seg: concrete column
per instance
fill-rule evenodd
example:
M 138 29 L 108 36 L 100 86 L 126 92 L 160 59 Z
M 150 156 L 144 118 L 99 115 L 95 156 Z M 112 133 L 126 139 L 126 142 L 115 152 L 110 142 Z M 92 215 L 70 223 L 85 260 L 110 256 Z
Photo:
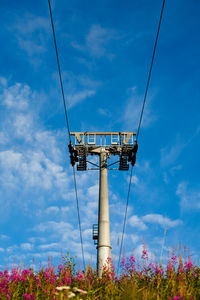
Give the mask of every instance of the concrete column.
M 98 274 L 100 277 L 102 276 L 103 266 L 105 266 L 109 267 L 109 264 L 107 262 L 107 258 L 112 256 L 111 255 L 110 234 L 109 208 L 108 193 L 107 171 L 107 155 L 103 148 L 100 154 L 100 169 L 99 196 L 99 203 L 98 224 L 98 236 L 97 257 L 97 266 Z

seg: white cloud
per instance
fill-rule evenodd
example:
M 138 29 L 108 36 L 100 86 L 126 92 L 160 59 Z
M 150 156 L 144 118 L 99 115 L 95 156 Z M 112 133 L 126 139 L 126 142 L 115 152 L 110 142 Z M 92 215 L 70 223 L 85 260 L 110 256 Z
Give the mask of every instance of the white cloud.
M 48 18 L 37 16 L 29 13 L 29 14 L 20 15 L 20 19 L 18 16 L 15 20 L 13 25 L 8 29 L 15 35 L 19 48 L 25 51 L 28 56 L 33 64 L 37 64 L 41 63 L 41 55 L 47 51 L 47 45 L 49 37 L 50 31 L 50 26 Z
M 111 246 L 113 246 L 113 250 L 111 252 L 115 251 L 114 252 L 119 250 L 119 248 L 121 241 L 122 233 L 119 229 L 118 231 L 116 226 L 115 226 L 110 227 L 115 229 L 111 230 Z M 130 245 L 131 248 L 133 248 L 133 244 L 136 245 L 140 238 L 137 234 L 128 233 L 124 233 L 124 245 L 126 244 L 127 247 L 127 244 Z M 120 226 L 120 229 L 122 229 L 122 226 Z M 112 254 L 113 256 L 113 253 Z
M 70 208 L 71 207 L 65 206 L 63 207 L 61 207 L 61 212 L 64 214 L 68 212 L 69 212 Z
M 2 240 L 6 240 L 10 238 L 6 235 L 2 234 L 0 234 L 0 239 Z
M 65 214 L 69 212 L 70 208 L 69 206 L 57 207 L 59 206 L 51 206 L 47 208 L 46 207 L 45 211 L 41 210 L 40 213 L 41 215 L 44 214 L 44 211 L 46 215 L 56 215 L 60 217 L 61 218 L 63 214 Z
M 176 138 L 175 142 L 170 146 L 167 146 L 161 149 L 161 157 L 160 161 L 162 166 L 165 167 L 173 164 L 179 157 L 183 151 L 194 139 L 198 137 L 200 131 L 198 126 L 197 129 L 192 133 L 191 134 L 189 139 L 185 140 L 185 138 L 184 137 L 184 142 L 180 135 L 177 135 Z M 174 175 L 174 172 L 181 169 L 182 167 L 180 164 L 176 166 L 173 166 L 170 170 L 171 174 Z
M 164 227 L 167 226 L 167 228 L 174 227 L 178 226 L 176 225 L 181 225 L 182 223 L 182 221 L 180 220 L 171 220 L 171 219 L 160 214 L 149 214 L 144 216 L 143 215 L 142 220 L 148 223 L 151 223 L 158 224 Z
M 6 150 L 8 151 L 4 151 L 0 152 L 0 164 L 1 176 L 0 181 L 4 188 L 5 187 L 13 188 L 17 187 L 18 181 L 19 183 L 18 177 L 15 176 L 15 172 L 13 171 L 17 168 L 20 168 L 21 156 L 21 154 L 19 153 L 15 153 L 15 152 L 11 150 Z
M 25 35 L 34 33 L 35 31 L 39 31 L 43 30 L 47 32 L 49 31 L 49 26 L 50 26 L 48 18 L 40 17 L 41 16 L 36 16 L 32 14 L 25 14 L 24 16 L 20 16 L 17 21 L 14 25 L 15 30 L 16 30 L 20 33 Z
M 4 145 L 4 144 L 8 143 L 9 139 L 6 133 L 4 132 L 0 132 L 0 145 Z
M 139 183 L 139 178 L 135 175 L 133 175 L 132 178 L 132 182 L 134 185 L 138 185 Z M 127 181 L 129 181 L 129 178 L 127 178 Z
M 5 168 L 7 167 L 8 169 L 13 167 L 17 169 L 20 168 L 22 160 L 22 154 L 20 153 L 15 152 L 12 150 L 8 150 L 0 152 L 0 159 L 1 163 Z
M 32 229 L 38 231 L 42 232 L 47 231 L 57 231 L 58 233 L 59 234 L 69 230 L 72 229 L 72 225 L 70 223 L 62 222 L 64 221 L 59 222 L 51 221 L 47 221 L 49 222 L 39 223 L 41 224 L 34 226 L 36 227 Z
M 51 131 L 44 130 L 40 128 L 39 130 L 35 130 L 34 135 L 36 143 L 37 148 L 41 149 L 41 151 L 48 154 L 51 160 L 52 160 L 59 163 L 61 161 L 62 157 L 61 149 L 59 148 L 58 143 L 59 139 L 62 137 L 59 132 Z M 34 124 L 34 128 L 35 126 L 37 124 Z
M 135 234 L 130 234 L 128 235 L 132 242 L 132 243 L 136 244 L 139 240 L 139 236 Z
M 170 169 L 170 174 L 174 175 L 179 171 L 182 169 L 182 165 L 177 165 L 173 167 Z
M 60 211 L 59 207 L 53 206 L 48 207 L 45 211 L 46 214 L 54 214 L 59 213 L 59 209 Z
M 81 102 L 86 99 L 86 98 L 91 97 L 95 95 L 96 91 L 92 90 L 85 90 L 83 91 L 77 92 L 73 94 L 68 95 L 69 108 L 70 108 Z
M 92 241 L 92 228 L 90 228 L 83 231 L 83 237 L 84 239 Z
M 98 199 L 99 193 L 99 184 L 98 183 L 94 185 L 89 187 L 88 190 L 88 195 L 93 199 Z
M 144 244 L 139 244 L 141 245 L 138 245 L 134 252 L 135 257 L 140 258 L 142 257 L 142 253 L 144 249 Z
M 20 246 L 22 250 L 26 251 L 30 251 L 33 250 L 33 244 L 29 243 L 22 243 Z
M 178 184 L 176 192 L 176 195 L 179 196 L 180 200 L 180 204 L 181 210 L 200 210 L 200 187 L 198 186 L 194 188 L 190 187 L 189 189 L 187 182 L 182 182 Z
M 176 161 L 183 150 L 185 148 L 186 144 L 181 141 L 179 137 L 177 137 L 176 141 L 171 147 L 167 146 L 167 147 L 161 149 L 161 157 L 160 162 L 162 167 L 164 167 L 168 166 L 172 164 Z
M 36 41 L 31 40 L 27 40 L 23 38 L 19 37 L 18 38 L 19 47 L 27 52 L 27 54 L 31 57 L 35 56 L 33 55 L 38 55 L 42 53 L 46 52 L 46 47 L 44 46 L 44 42 L 41 44 L 34 42 Z M 39 63 L 40 61 L 38 60 L 37 62 Z
M 6 250 L 9 254 L 17 251 L 19 247 L 17 245 L 13 245 L 8 247 L 7 248 Z
M 120 118 L 120 123 L 122 119 L 123 120 L 126 127 L 129 128 L 134 128 L 136 131 L 138 125 L 143 103 L 143 97 L 136 94 L 136 87 L 132 87 L 134 88 L 128 89 L 128 92 L 130 95 L 125 104 L 123 114 Z M 151 100 L 151 97 L 149 96 L 145 107 L 142 124 L 142 127 L 149 127 L 150 124 L 156 120 L 156 117 L 151 110 L 150 104 Z
M 6 137 L 3 139 L 4 145 L 4 150 L 0 152 L 0 167 L 1 175 L 0 182 L 4 188 L 9 187 L 9 191 L 16 189 L 21 190 L 22 193 L 26 192 L 27 188 L 35 188 L 35 191 L 42 189 L 48 191 L 52 191 L 64 199 L 68 199 L 69 186 L 72 181 L 72 175 L 70 171 L 67 177 L 66 172 L 62 165 L 62 161 L 63 157 L 59 145 L 62 136 L 59 132 L 43 130 L 43 127 L 35 116 L 35 107 L 33 104 L 36 94 L 32 92 L 29 86 L 18 83 L 9 86 L 5 79 L 0 96 L 0 98 L 6 109 L 5 114 L 8 113 L 12 118 L 12 122 L 6 118 L 1 123 L 1 136 Z
M 0 77 L 0 83 L 2 87 L 6 87 L 7 85 L 7 79 L 3 77 Z
M 29 241 L 34 244 L 34 243 L 39 242 L 43 242 L 43 244 L 46 240 L 46 238 L 37 236 L 38 237 L 29 237 L 28 240 Z
M 72 72 L 68 71 L 64 71 L 66 72 L 63 72 L 63 80 L 65 85 L 67 98 L 66 96 L 67 105 L 69 109 L 84 101 L 89 98 L 92 98 L 96 93 L 98 88 L 102 83 L 87 76 L 83 75 L 77 75 Z M 58 76 L 56 72 L 54 75 L 53 73 L 53 78 L 54 80 L 58 80 Z
M 107 50 L 109 42 L 112 40 L 117 39 L 119 38 L 114 30 L 102 27 L 100 24 L 93 24 L 90 28 L 90 29 L 88 33 L 85 38 L 85 43 L 86 44 L 82 45 L 74 41 L 70 45 L 79 51 L 83 52 L 87 51 L 92 56 L 97 58 L 106 57 L 109 59 L 111 59 L 115 56 Z
M 72 41 L 71 44 L 72 47 L 77 50 L 81 51 L 85 51 L 85 46 L 84 46 L 80 44 L 75 41 Z
M 84 87 L 92 89 L 95 89 L 103 84 L 102 83 L 101 81 L 94 80 L 85 75 L 79 75 L 77 78 L 81 85 Z
M 38 233 L 41 233 L 48 234 L 48 239 L 49 243 L 43 244 L 38 246 L 38 249 L 42 250 L 53 249 L 58 250 L 66 252 L 72 251 L 69 249 L 73 249 L 73 251 L 80 259 L 81 257 L 80 233 L 78 229 L 75 229 L 73 225 L 69 223 L 61 221 L 59 222 L 51 221 L 49 221 L 41 223 L 32 229 Z M 91 233 L 91 228 L 86 228 L 88 229 L 83 230 L 84 245 L 84 250 L 85 258 L 90 258 L 90 254 L 88 252 L 87 254 L 87 249 L 91 249 L 92 244 Z
M 38 246 L 38 249 L 42 250 L 57 249 L 59 248 L 59 244 L 57 243 L 51 243 L 49 244 L 45 244 Z
M 169 184 L 170 180 L 170 176 L 172 176 L 172 177 L 176 175 L 182 168 L 182 165 L 176 165 L 170 168 L 170 169 L 166 171 L 166 167 L 165 170 L 163 173 L 163 179 L 165 183 L 165 184 Z
M 169 179 L 167 173 L 168 172 L 164 172 L 163 175 L 163 179 L 166 185 L 167 184 L 169 183 Z
M 143 230 L 147 230 L 147 226 L 146 225 L 138 216 L 135 215 L 129 218 L 129 224 L 133 227 L 143 231 Z
M 153 170 L 151 167 L 150 161 L 145 160 L 141 161 L 142 160 L 138 161 L 136 165 L 134 166 L 137 168 L 137 172 L 141 172 L 139 173 L 147 175 L 150 174 L 150 176 L 152 176 Z M 140 148 L 140 145 L 139 146 Z
M 56 164 L 46 157 L 44 153 L 41 152 L 29 151 L 22 153 L 11 150 L 8 150 L 0 152 L 0 163 L 2 174 L 1 180 L 4 185 L 13 184 L 19 184 L 19 180 L 22 185 L 26 185 L 28 187 L 35 187 L 40 188 L 45 190 L 49 190 L 55 188 L 59 191 L 60 195 L 65 198 L 65 190 L 68 185 L 69 181 L 67 178 L 62 166 Z
M 44 252 L 40 253 L 42 252 L 37 253 L 33 253 L 32 256 L 35 258 L 45 258 L 45 259 L 49 258 L 53 257 L 51 258 L 61 257 L 61 252 L 57 251 L 46 251 L 48 252 Z
M 97 215 L 98 199 L 88 197 L 88 201 L 82 207 L 82 223 L 84 227 L 88 227 L 89 224 L 92 224 L 90 225 L 91 227 L 93 223 L 96 223 L 97 221 Z
M 0 98 L 1 102 L 9 108 L 14 108 L 17 110 L 22 110 L 27 109 L 28 105 L 28 100 L 29 102 L 30 97 L 32 97 L 30 87 L 26 85 L 22 85 L 21 83 L 17 83 L 9 87 L 8 86 L 7 80 L 5 78 L 5 81 L 3 85 L 3 90 L 0 96 Z
M 107 109 L 103 108 L 99 108 L 98 111 L 99 114 L 105 116 L 110 117 L 111 115 L 110 111 Z
M 114 38 L 115 34 L 116 33 L 112 30 L 104 28 L 100 25 L 99 24 L 96 24 L 92 25 L 89 32 L 86 37 L 86 45 L 89 50 L 90 54 L 96 57 L 108 56 L 108 54 L 106 50 L 106 43 L 110 40 Z
M 32 131 L 33 127 L 33 123 L 32 116 L 29 114 L 17 114 L 13 123 L 13 127 L 15 127 L 15 135 L 19 138 L 24 138 L 31 143 L 33 135 L 32 137 L 33 132 Z
M 163 227 L 168 226 L 166 227 L 171 228 L 182 224 L 182 221 L 178 219 L 176 220 L 172 220 L 169 218 L 160 214 L 147 214 L 147 215 L 140 217 L 139 217 L 135 215 L 129 218 L 129 221 L 128 221 L 131 226 L 138 229 L 139 230 L 146 230 L 147 228 L 147 227 L 146 223 L 157 224 L 161 225 Z

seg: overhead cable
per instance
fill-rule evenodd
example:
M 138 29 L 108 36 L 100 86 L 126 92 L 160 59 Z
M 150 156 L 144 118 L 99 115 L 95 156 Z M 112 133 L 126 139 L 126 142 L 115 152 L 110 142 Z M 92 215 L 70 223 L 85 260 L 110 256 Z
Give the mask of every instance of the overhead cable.
M 138 138 L 140 131 L 140 129 L 143 117 L 144 109 L 146 102 L 147 95 L 150 81 L 152 69 L 154 61 L 156 49 L 159 35 L 160 29 L 163 13 L 165 2 L 165 0 L 163 0 L 161 11 L 158 27 L 157 31 L 156 38 L 154 46 L 153 53 L 151 61 L 150 69 L 149 70 L 149 74 L 148 76 L 146 88 L 144 98 L 141 112 L 140 117 L 139 123 L 137 131 L 136 139 L 138 142 Z
M 51 6 L 50 0 L 48 0 L 49 8 L 49 10 L 51 21 L 52 30 L 54 42 L 56 55 L 57 61 L 57 63 L 59 75 L 61 89 L 63 101 L 65 114 L 66 119 L 67 127 L 69 138 L 70 142 L 71 141 L 70 130 L 68 116 L 66 104 L 65 95 L 63 85 L 61 71 L 60 64 L 59 60 L 58 51 L 57 45 L 55 32 L 53 18 Z
M 71 142 L 71 138 L 70 131 L 68 115 L 64 91 L 62 78 L 60 65 L 58 51 L 56 39 L 54 24 L 53 19 L 52 10 L 50 0 L 48 0 L 50 17 L 53 36 L 55 48 L 59 76 L 61 89 L 63 102 L 64 106 L 65 115 L 66 119 L 68 134 L 70 143 Z M 75 167 L 73 165 L 73 174 L 75 193 L 76 200 L 78 219 L 80 235 L 81 246 L 82 254 L 83 266 L 85 270 L 85 264 L 84 253 L 83 244 L 82 233 L 80 217 L 80 213 L 78 197 L 77 186 L 76 175 L 75 171 Z
M 150 80 L 155 56 L 157 45 L 160 29 L 163 13 L 165 2 L 165 0 L 163 0 L 162 5 L 159 22 L 156 37 L 153 52 L 148 76 L 146 88 L 143 101 L 140 117 L 137 132 L 136 137 L 136 141 L 138 141 L 138 139 L 143 118 L 144 110 L 146 102 L 147 95 L 149 87 Z M 123 245 L 123 243 L 125 231 L 127 217 L 128 207 L 130 195 L 130 190 L 132 181 L 133 169 L 133 165 L 131 168 L 130 178 L 129 182 L 127 198 L 125 212 L 123 226 L 121 241 L 120 248 L 119 257 L 118 262 L 117 273 L 119 272 L 121 257 Z

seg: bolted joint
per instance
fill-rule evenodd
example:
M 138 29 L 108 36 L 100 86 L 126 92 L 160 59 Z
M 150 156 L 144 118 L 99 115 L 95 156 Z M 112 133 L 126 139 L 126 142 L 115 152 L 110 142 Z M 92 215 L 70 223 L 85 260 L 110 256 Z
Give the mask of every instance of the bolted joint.
M 70 161 L 72 166 L 76 165 L 75 164 L 75 162 L 73 154 L 71 154 L 70 157 Z
M 130 170 L 129 169 L 129 163 L 128 165 L 130 151 L 131 151 L 125 144 L 122 148 L 120 156 L 119 165 L 119 170 L 124 171 Z
M 128 161 L 128 157 L 123 155 L 121 155 L 120 158 L 119 166 L 119 170 L 126 171 L 129 169 L 129 165 L 127 161 Z
M 134 166 L 136 162 L 136 155 L 134 153 L 131 160 L 131 165 Z
M 135 142 L 133 149 L 133 154 L 134 152 L 135 156 L 138 150 L 138 144 L 136 139 Z
M 86 171 L 87 169 L 87 154 L 86 147 L 82 146 L 80 147 L 79 147 L 76 155 L 77 163 L 78 161 L 77 167 L 77 171 Z
M 73 166 L 76 164 L 74 163 L 78 161 L 77 150 L 75 150 L 71 142 L 71 140 L 68 146 L 69 151 L 70 155 L 70 161 L 72 166 Z
M 134 166 L 136 162 L 136 156 L 138 149 L 138 144 L 136 139 L 135 142 L 135 143 L 132 149 L 129 153 L 128 158 L 128 162 L 131 162 L 131 165 Z
M 132 166 L 134 166 L 136 162 L 136 156 L 138 149 L 138 144 L 136 139 L 135 142 L 132 152 L 133 153 L 131 161 Z

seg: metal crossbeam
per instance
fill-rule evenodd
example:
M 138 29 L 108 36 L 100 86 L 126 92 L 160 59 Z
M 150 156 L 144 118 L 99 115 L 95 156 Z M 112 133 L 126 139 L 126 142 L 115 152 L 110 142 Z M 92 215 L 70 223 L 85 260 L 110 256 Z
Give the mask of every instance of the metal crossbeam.
M 134 132 L 72 132 L 71 131 L 70 136 L 74 138 L 74 144 L 77 145 L 100 146 L 117 145 L 121 145 L 128 144 L 133 145 L 134 143 L 134 138 L 137 134 Z

